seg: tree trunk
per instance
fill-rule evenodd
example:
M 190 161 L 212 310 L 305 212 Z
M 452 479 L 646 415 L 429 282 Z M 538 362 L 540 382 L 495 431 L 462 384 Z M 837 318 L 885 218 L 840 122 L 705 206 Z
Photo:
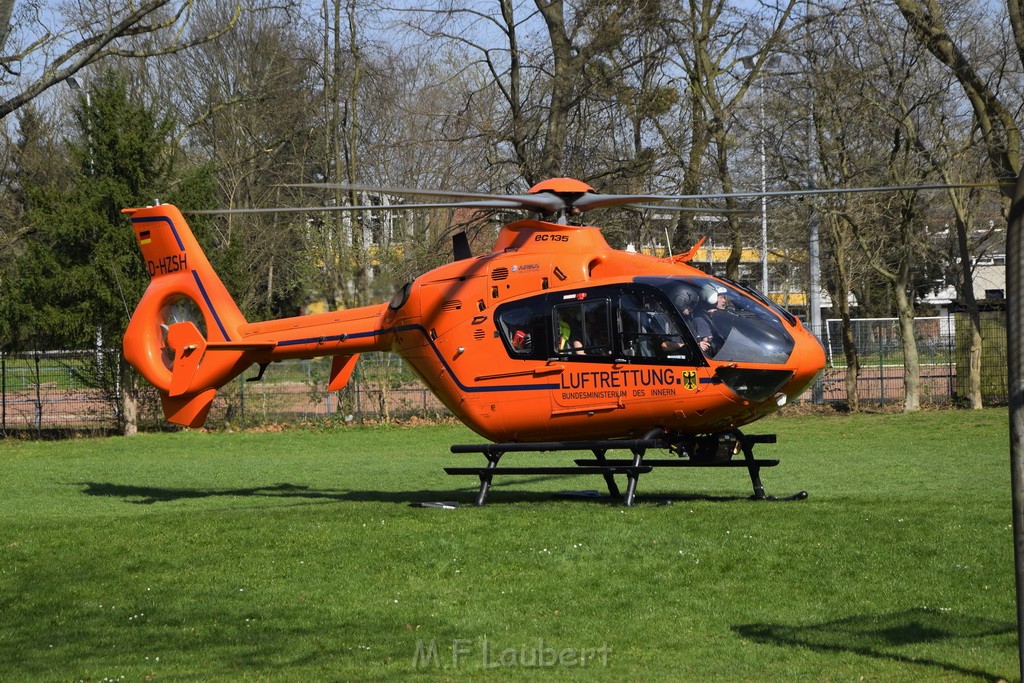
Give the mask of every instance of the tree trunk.
M 842 338 L 844 353 L 847 363 L 845 374 L 845 386 L 849 412 L 859 412 L 859 361 L 852 331 L 851 320 L 847 312 L 842 318 Z
M 839 315 L 841 322 L 841 339 L 846 365 L 844 382 L 847 398 L 847 404 L 849 412 L 859 412 L 859 389 L 858 385 L 859 371 L 859 358 L 852 327 L 852 321 L 848 296 L 850 290 L 849 285 L 844 277 L 844 269 L 837 267 L 835 280 L 831 281 L 828 286 L 828 290 L 833 302 L 833 308 Z
M 348 88 L 345 100 L 345 115 L 342 122 L 343 128 L 343 147 L 345 155 L 345 175 L 347 182 L 352 185 L 357 184 L 359 163 L 358 154 L 360 127 L 359 113 L 362 70 L 362 56 L 359 40 L 355 0 L 347 0 L 346 13 L 348 24 L 348 50 L 350 59 Z M 355 262 L 355 271 L 352 275 L 353 282 L 351 304 L 357 306 L 364 304 L 370 277 L 370 254 L 372 238 L 366 235 L 363 212 L 354 212 L 351 217 L 352 249 Z M 348 198 L 352 205 L 360 204 L 358 195 L 355 191 L 349 191 Z
M 703 106 L 695 93 L 691 98 L 692 123 L 691 142 L 685 164 L 680 193 L 686 195 L 697 195 L 700 190 L 702 159 L 708 145 L 709 138 L 707 134 Z M 695 228 L 695 213 L 683 210 L 679 215 L 671 241 L 682 252 L 696 241 Z M 693 205 L 693 201 L 680 203 L 684 205 Z
M 983 343 L 983 337 L 980 324 L 980 314 L 976 309 L 970 316 L 970 332 L 968 374 L 968 397 L 970 407 L 977 410 L 983 408 L 983 399 L 981 387 L 981 374 Z
M 833 215 L 827 215 L 825 237 L 827 247 L 827 258 L 831 260 L 834 277 L 831 281 L 829 292 L 833 302 L 833 309 L 837 311 L 841 320 L 841 339 L 846 362 L 845 383 L 849 412 L 859 412 L 859 357 L 853 330 L 849 295 L 854 287 L 851 265 L 853 260 L 851 238 L 848 223 Z
M 138 431 L 138 391 L 133 374 L 130 367 L 123 358 L 119 358 L 120 394 L 121 427 L 122 435 L 127 436 L 135 436 Z
M 579 56 L 579 52 L 566 30 L 563 0 L 535 0 L 536 5 L 545 22 L 552 52 L 550 104 L 546 124 L 546 134 L 536 169 L 539 178 L 549 178 L 561 175 L 570 114 L 576 101 L 576 85 L 582 75 L 580 71 L 584 61 Z
M 901 286 L 894 287 L 900 333 L 904 358 L 904 381 L 905 387 L 904 412 L 917 412 L 920 408 L 920 366 L 914 329 L 914 311 L 905 288 Z
M 981 389 L 981 359 L 983 348 L 983 337 L 981 331 L 981 321 L 977 300 L 974 294 L 973 265 L 974 260 L 969 241 L 971 226 L 966 213 L 966 206 L 951 192 L 954 209 L 956 213 L 957 246 L 960 264 L 960 270 L 957 289 L 966 309 L 970 328 L 967 398 L 972 409 L 979 409 L 983 408 Z

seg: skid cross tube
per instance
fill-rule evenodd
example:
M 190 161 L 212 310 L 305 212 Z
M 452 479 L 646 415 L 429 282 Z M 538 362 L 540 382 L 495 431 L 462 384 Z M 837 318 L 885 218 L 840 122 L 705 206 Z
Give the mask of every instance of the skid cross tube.
M 445 472 L 450 475 L 476 475 L 481 482 L 475 502 L 476 506 L 483 506 L 495 475 L 565 475 L 602 474 L 612 498 L 621 498 L 626 506 L 634 505 L 639 476 L 659 467 L 745 467 L 750 475 L 754 500 L 795 500 L 807 498 L 806 490 L 782 499 L 766 495 L 760 476 L 760 468 L 778 466 L 779 460 L 754 458 L 753 445 L 759 443 L 776 443 L 776 435 L 744 435 L 735 430 L 721 435 L 725 444 L 737 444 L 727 456 L 743 452 L 743 459 L 696 459 L 684 449 L 678 449 L 681 455 L 689 455 L 689 458 L 664 459 L 643 459 L 649 448 L 668 448 L 673 445 L 668 438 L 648 438 L 633 440 L 602 440 L 571 442 L 460 444 L 451 446 L 451 453 L 481 453 L 487 460 L 486 467 L 446 467 Z M 554 452 L 588 450 L 594 454 L 594 459 L 577 459 L 574 466 L 499 467 L 499 462 L 503 455 L 512 452 Z M 607 450 L 629 450 L 633 457 L 629 459 L 610 459 L 606 457 Z M 614 478 L 618 473 L 627 477 L 626 493 L 622 495 Z
M 452 445 L 451 453 L 482 453 L 487 460 L 487 467 L 446 467 L 445 472 L 451 475 L 477 475 L 480 480 L 480 487 L 474 505 L 483 506 L 495 475 L 563 475 L 596 474 L 602 475 L 612 496 L 618 498 L 622 497 L 614 477 L 617 473 L 627 476 L 627 490 L 623 501 L 628 507 L 633 504 L 639 475 L 651 472 L 653 467 L 642 463 L 643 456 L 648 448 L 667 447 L 662 439 L 639 439 L 635 440 L 601 440 L 574 442 L 505 443 Z M 499 467 L 498 464 L 502 456 L 509 452 L 545 452 L 576 451 L 585 449 L 593 452 L 595 459 L 590 466 L 567 466 Z M 609 462 L 604 456 L 610 449 L 628 449 L 634 454 L 633 460 Z

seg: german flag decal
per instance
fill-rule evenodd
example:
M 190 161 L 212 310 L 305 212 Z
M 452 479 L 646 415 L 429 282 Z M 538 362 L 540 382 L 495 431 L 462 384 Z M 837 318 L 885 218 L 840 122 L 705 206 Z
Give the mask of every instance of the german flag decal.
M 151 235 L 150 230 L 143 230 L 138 233 L 139 241 L 141 245 L 148 245 L 151 241 Z

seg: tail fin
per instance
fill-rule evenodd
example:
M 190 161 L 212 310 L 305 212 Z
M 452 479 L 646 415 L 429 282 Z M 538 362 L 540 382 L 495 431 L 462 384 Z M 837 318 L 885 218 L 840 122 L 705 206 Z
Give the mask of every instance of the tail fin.
M 173 205 L 158 205 L 145 208 L 124 210 L 130 216 L 151 281 L 126 328 L 123 345 L 126 360 L 160 391 L 164 411 L 169 421 L 190 426 L 202 426 L 218 388 L 244 370 L 252 361 L 241 361 L 245 350 L 255 347 L 240 342 L 239 328 L 246 323 L 245 318 L 214 271 L 180 212 Z M 220 353 L 207 355 L 207 348 L 216 348 Z

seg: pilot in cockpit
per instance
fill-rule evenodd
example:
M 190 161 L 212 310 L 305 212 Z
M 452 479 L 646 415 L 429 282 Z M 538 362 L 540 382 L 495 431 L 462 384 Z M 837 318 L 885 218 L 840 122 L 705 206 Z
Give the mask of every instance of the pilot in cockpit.
M 700 299 L 693 291 L 683 290 L 676 298 L 674 302 L 676 306 L 697 342 L 700 349 L 705 355 L 712 355 L 718 348 L 715 332 L 711 323 L 701 304 L 709 300 L 704 298 L 704 291 L 702 290 Z M 710 293 L 717 297 L 717 290 Z

